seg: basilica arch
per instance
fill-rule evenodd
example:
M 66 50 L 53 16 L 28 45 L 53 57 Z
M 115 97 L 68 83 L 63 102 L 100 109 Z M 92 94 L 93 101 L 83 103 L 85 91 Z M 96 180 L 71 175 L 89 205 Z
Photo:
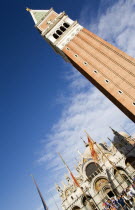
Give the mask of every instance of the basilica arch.
M 75 206 L 71 209 L 73 210 L 77 210 L 82 209 L 78 206 Z
M 131 156 L 127 158 L 125 162 L 125 163 L 127 166 L 130 165 L 135 169 L 135 157 Z
M 95 189 L 96 193 L 100 193 L 99 194 L 102 199 L 106 199 L 110 198 L 114 196 L 114 193 L 108 180 L 106 177 L 102 176 L 103 177 L 99 177 L 95 179 L 94 184 L 94 191 Z
M 91 196 L 87 195 L 85 196 L 83 196 L 82 201 L 83 206 L 87 207 L 89 209 L 93 210 L 97 210 L 96 206 Z
M 114 171 L 114 175 L 117 181 L 120 183 L 122 182 L 122 186 L 126 188 L 127 187 L 131 184 L 130 178 L 127 172 L 124 168 L 117 166 L 117 167 Z
M 85 206 L 87 206 L 88 201 L 90 201 L 91 197 L 92 196 L 87 195 L 85 196 L 83 196 L 82 199 L 82 204 Z
M 86 163 L 85 164 L 83 167 L 83 173 L 85 176 L 86 177 L 89 179 L 90 179 L 95 176 L 99 173 L 100 170 L 100 173 L 102 169 L 99 164 L 98 164 L 94 162 L 92 161 L 94 160 L 91 160 Z

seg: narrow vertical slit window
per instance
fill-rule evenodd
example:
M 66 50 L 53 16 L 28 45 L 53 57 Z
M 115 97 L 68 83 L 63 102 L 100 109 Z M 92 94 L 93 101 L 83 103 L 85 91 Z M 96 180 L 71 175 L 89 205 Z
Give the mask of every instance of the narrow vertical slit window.
M 88 65 L 89 64 L 85 61 L 84 60 L 84 65 Z
M 117 92 L 120 94 L 124 93 L 120 90 Z
M 111 82 L 107 79 L 104 81 L 107 83 Z

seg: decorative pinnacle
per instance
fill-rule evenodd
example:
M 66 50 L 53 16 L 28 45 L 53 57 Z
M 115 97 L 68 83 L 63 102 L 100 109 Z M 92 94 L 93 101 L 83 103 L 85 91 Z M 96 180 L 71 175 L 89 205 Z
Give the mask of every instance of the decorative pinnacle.
M 87 134 L 86 130 L 83 131 Z
M 110 126 L 109 128 L 110 128 L 115 135 L 116 131 Z
M 32 10 L 30 8 L 26 8 L 26 11 L 30 12 Z
M 110 126 L 110 128 L 112 131 L 116 136 L 120 136 L 119 132 L 118 132 L 112 128 Z
M 86 148 L 88 145 L 85 141 L 84 141 L 82 137 L 80 137 L 82 140 Z

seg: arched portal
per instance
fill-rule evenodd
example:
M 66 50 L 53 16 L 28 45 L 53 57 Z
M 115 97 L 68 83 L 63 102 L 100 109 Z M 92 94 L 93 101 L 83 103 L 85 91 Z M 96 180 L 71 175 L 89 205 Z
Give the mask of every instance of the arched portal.
M 82 209 L 80 207 L 76 206 L 71 209 L 73 210 L 77 210 Z
M 87 195 L 83 197 L 82 202 L 84 206 L 86 206 L 88 202 L 91 198 L 89 195 Z
M 86 167 L 86 174 L 89 179 L 91 176 L 92 175 L 98 171 L 98 169 L 102 169 L 101 168 L 99 165 L 99 164 L 93 162 L 89 163 Z
M 102 199 L 106 199 L 105 200 L 114 196 L 114 193 L 112 189 L 111 188 L 109 181 L 105 178 L 98 178 L 100 179 L 96 180 L 95 185 L 95 189 L 98 194 L 99 192 L 99 194 Z
M 109 198 L 114 197 L 114 194 L 111 188 L 109 187 L 111 186 L 106 185 L 108 186 L 103 187 L 102 191 L 104 195 L 108 197 Z
M 84 196 L 82 200 L 83 206 L 87 207 L 89 209 L 93 210 L 97 210 L 96 206 L 91 196 L 87 195 L 85 196 Z
M 127 166 L 128 165 L 130 164 L 135 170 L 135 157 L 128 157 L 125 162 Z
M 125 188 L 128 187 L 131 183 L 131 182 L 126 171 L 122 168 L 121 167 L 117 167 L 117 171 L 115 168 L 114 173 L 115 177 L 117 181 L 121 184 L 123 184 L 121 185 Z

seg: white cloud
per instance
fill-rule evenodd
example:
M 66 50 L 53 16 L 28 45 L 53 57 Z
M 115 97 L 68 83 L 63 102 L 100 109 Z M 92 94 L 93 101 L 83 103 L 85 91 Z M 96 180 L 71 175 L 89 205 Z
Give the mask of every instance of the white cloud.
M 85 138 L 84 130 L 86 129 L 93 138 L 97 141 L 103 141 L 107 140 L 108 135 L 111 139 L 113 137 L 112 133 L 108 126 L 110 126 L 119 131 L 125 129 L 132 133 L 135 132 L 133 123 L 115 106 L 83 77 L 76 70 L 72 69 L 65 77 L 70 81 L 68 88 L 69 94 L 67 99 L 66 97 L 66 103 L 63 103 L 63 107 L 62 112 L 60 118 L 57 123 L 53 125 L 51 131 L 45 138 L 44 148 L 42 156 L 38 160 L 39 163 L 44 163 L 46 170 L 48 170 L 50 174 L 54 174 L 55 178 L 54 179 L 60 182 L 66 170 L 56 152 L 60 152 L 71 168 L 73 169 L 73 165 L 77 156 L 77 150 L 83 151 L 84 149 L 82 142 L 80 138 L 81 137 Z M 135 5 L 135 0 L 119 0 L 119 1 L 112 6 L 113 7 L 108 8 L 104 14 L 97 15 L 98 17 L 95 22 L 92 23 L 88 26 L 99 35 L 107 40 L 111 42 L 131 55 L 135 57 L 135 15 L 134 11 Z M 49 199 L 48 201 L 50 209 L 55 209 L 52 199 Z M 65 102 L 65 96 L 60 99 Z M 58 195 L 55 195 L 57 203 L 58 201 Z M 52 179 L 52 185 L 56 182 Z M 81 17 L 84 21 L 85 17 Z M 64 90 L 62 94 L 64 96 Z M 86 16 L 89 14 L 84 14 Z
M 135 7 L 135 0 L 119 0 L 118 2 L 111 7 L 107 9 L 105 13 L 100 16 L 99 15 L 95 22 L 90 24 L 89 27 L 90 28 L 100 36 L 106 40 L 112 43 L 118 47 L 132 56 L 135 57 L 135 34 L 134 36 L 135 28 L 135 21 L 134 23 L 135 17 L 135 11 L 134 13 Z

